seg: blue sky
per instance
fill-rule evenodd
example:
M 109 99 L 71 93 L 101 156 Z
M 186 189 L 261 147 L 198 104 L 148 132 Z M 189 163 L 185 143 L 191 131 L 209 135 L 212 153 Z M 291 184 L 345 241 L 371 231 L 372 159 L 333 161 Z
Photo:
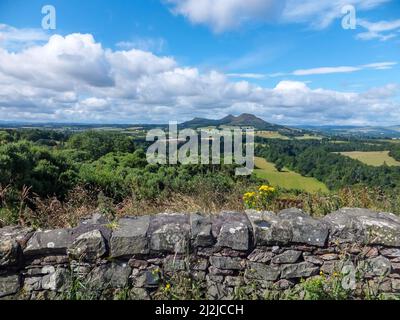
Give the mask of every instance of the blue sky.
M 286 0 L 248 0 L 246 6 L 239 0 L 145 0 L 126 1 L 84 0 L 58 0 L 46 1 L 0 0 L 0 120 L 110 122 L 156 122 L 172 120 L 184 121 L 196 116 L 219 117 L 231 113 L 252 112 L 272 122 L 287 124 L 400 124 L 399 100 L 400 1 L 394 0 Z M 56 30 L 46 31 L 41 28 L 42 6 L 52 4 L 56 10 Z M 343 30 L 341 7 L 351 3 L 356 10 L 357 26 L 355 30 Z M 67 61 L 59 57 L 75 57 Z

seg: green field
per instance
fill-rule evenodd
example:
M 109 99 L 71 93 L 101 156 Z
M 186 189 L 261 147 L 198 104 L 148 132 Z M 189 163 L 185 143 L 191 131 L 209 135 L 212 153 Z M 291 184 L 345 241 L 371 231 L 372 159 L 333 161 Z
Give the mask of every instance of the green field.
M 378 142 L 392 143 L 396 144 L 400 144 L 400 139 L 381 139 L 377 141 L 380 141 Z
M 276 139 L 289 140 L 289 137 L 283 135 L 278 132 L 274 131 L 258 131 L 257 130 L 256 135 L 263 138 L 273 139 Z
M 257 131 L 256 133 L 256 137 L 257 136 L 270 139 L 273 139 L 290 140 L 292 139 L 287 136 L 281 134 L 281 133 L 274 131 Z M 300 140 L 322 140 L 322 138 L 321 136 L 305 134 L 306 135 L 296 137 L 293 139 Z
M 400 166 L 400 162 L 397 161 L 393 158 L 389 156 L 389 151 L 363 152 L 359 151 L 356 151 L 352 152 L 340 152 L 341 155 L 350 157 L 350 158 L 358 160 L 368 165 L 375 166 L 380 166 L 384 164 L 385 163 L 389 166 Z
M 255 160 L 255 165 L 257 169 L 254 170 L 256 176 L 263 179 L 267 179 L 269 183 L 273 186 L 288 189 L 295 189 L 302 190 L 313 193 L 318 191 L 327 192 L 329 191 L 327 187 L 321 182 L 313 178 L 308 177 L 304 177 L 297 173 L 289 170 L 285 168 L 283 172 L 278 172 L 275 168 L 274 164 L 267 162 L 265 159 L 256 157 Z
M 313 135 L 305 134 L 305 135 L 294 138 L 297 140 L 322 140 L 322 137 L 317 135 Z

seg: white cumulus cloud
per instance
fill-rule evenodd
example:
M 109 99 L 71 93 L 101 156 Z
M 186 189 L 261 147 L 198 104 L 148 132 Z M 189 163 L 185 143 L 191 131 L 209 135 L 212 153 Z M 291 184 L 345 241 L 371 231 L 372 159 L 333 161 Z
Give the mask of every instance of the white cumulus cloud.
M 223 116 L 229 113 L 252 112 L 268 120 L 289 124 L 312 123 L 373 123 L 400 122 L 399 85 L 394 83 L 364 92 L 346 92 L 310 87 L 308 83 L 300 81 L 281 81 L 271 88 L 250 83 L 246 79 L 246 74 L 236 81 L 231 77 L 217 71 L 203 72 L 195 67 L 181 65 L 172 57 L 160 56 L 150 52 L 137 49 L 121 50 L 106 49 L 89 34 L 71 34 L 66 36 L 54 35 L 41 45 L 36 44 L 15 53 L 4 47 L 0 48 L 0 120 L 15 120 L 81 122 L 122 122 L 127 123 L 181 121 L 197 116 L 216 117 Z M 385 68 L 393 66 L 391 62 L 379 62 L 370 64 L 369 68 Z M 248 74 L 249 79 L 255 76 Z

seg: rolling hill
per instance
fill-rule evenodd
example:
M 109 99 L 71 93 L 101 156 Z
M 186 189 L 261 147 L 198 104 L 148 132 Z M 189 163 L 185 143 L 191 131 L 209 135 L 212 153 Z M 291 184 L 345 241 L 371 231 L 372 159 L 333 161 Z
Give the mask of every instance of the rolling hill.
M 182 129 L 186 128 L 199 129 L 197 128 L 211 127 L 219 127 L 223 126 L 242 127 L 254 127 L 255 130 L 261 130 L 278 132 L 286 134 L 294 135 L 298 135 L 304 133 L 302 129 L 295 129 L 287 127 L 280 125 L 270 123 L 254 115 L 245 113 L 238 116 L 229 115 L 221 119 L 213 120 L 215 119 L 198 118 L 182 123 L 178 126 Z

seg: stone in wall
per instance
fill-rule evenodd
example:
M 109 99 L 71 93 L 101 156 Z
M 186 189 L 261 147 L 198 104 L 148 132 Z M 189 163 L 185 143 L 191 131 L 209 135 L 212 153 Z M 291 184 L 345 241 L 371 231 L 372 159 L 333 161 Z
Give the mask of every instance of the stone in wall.
M 77 260 L 82 261 L 95 261 L 105 255 L 107 251 L 106 243 L 104 238 L 102 234 L 99 230 L 94 230 L 78 236 L 68 248 L 68 253 L 71 258 Z
M 129 278 L 131 274 L 132 270 L 127 263 L 117 263 L 113 262 L 109 264 L 105 264 L 95 267 L 88 275 L 88 282 L 93 289 L 98 290 L 102 290 L 112 288 L 123 288 L 129 285 Z
M 110 242 L 111 252 L 111 257 L 115 258 L 127 256 L 131 256 L 137 254 L 145 254 L 149 252 L 148 235 L 148 231 L 150 224 L 150 216 L 144 216 L 142 217 L 123 218 L 118 220 L 116 228 L 113 232 L 111 238 Z
M 26 247 L 24 251 L 24 255 L 29 256 L 51 254 L 66 254 L 67 249 L 72 242 L 72 230 L 64 229 L 58 229 L 56 230 L 50 230 L 35 232 L 35 233 L 28 242 Z
M 374 212 L 370 210 L 357 208 L 344 208 L 327 216 L 322 220 L 329 224 L 330 232 L 330 242 L 338 241 L 342 243 L 345 242 L 354 242 L 364 244 L 369 244 L 389 246 L 400 246 L 400 217 L 390 213 Z
M 289 223 L 282 221 L 279 216 L 272 212 L 263 212 L 251 210 L 246 211 L 248 219 L 251 223 L 254 236 L 254 240 L 256 245 L 260 246 L 279 245 L 284 245 L 289 244 L 293 236 L 291 228 Z
M 326 223 L 313 218 L 303 212 L 299 209 L 293 208 L 295 209 L 288 209 L 280 211 L 278 215 L 282 220 L 287 222 L 291 226 L 292 234 L 291 243 L 299 243 L 322 247 L 324 246 L 327 240 L 329 232 L 329 229 Z
M 240 213 L 230 212 L 224 212 L 219 215 L 213 217 L 212 227 L 212 231 L 215 238 L 217 238 L 217 242 L 216 246 L 229 248 L 234 250 L 243 251 L 247 251 L 253 244 L 253 239 L 251 231 L 251 226 L 249 221 L 246 216 Z
M 214 244 L 215 240 L 212 234 L 212 228 L 211 217 L 207 217 L 197 214 L 191 214 L 190 216 L 191 238 L 193 247 L 208 247 Z
M 17 267 L 22 261 L 22 249 L 25 248 L 26 244 L 33 232 L 33 230 L 29 228 L 6 227 L 1 229 L 0 230 L 0 269 L 8 269 L 13 267 Z
M 15 294 L 17 293 L 21 286 L 20 281 L 21 280 L 19 275 L 1 275 L 0 278 L 0 298 Z
M 190 226 L 189 215 L 181 214 L 159 214 L 161 215 L 153 216 L 150 220 L 149 232 L 150 244 L 150 249 L 153 251 L 184 253 L 187 251 L 190 245 Z
M 298 209 L 288 209 L 280 211 L 277 215 L 271 212 L 267 212 L 247 211 L 247 215 L 252 224 L 253 230 L 257 245 L 284 245 L 290 243 L 298 243 L 319 246 L 324 246 L 328 236 L 329 231 L 328 226 L 325 222 L 315 219 L 307 215 Z

